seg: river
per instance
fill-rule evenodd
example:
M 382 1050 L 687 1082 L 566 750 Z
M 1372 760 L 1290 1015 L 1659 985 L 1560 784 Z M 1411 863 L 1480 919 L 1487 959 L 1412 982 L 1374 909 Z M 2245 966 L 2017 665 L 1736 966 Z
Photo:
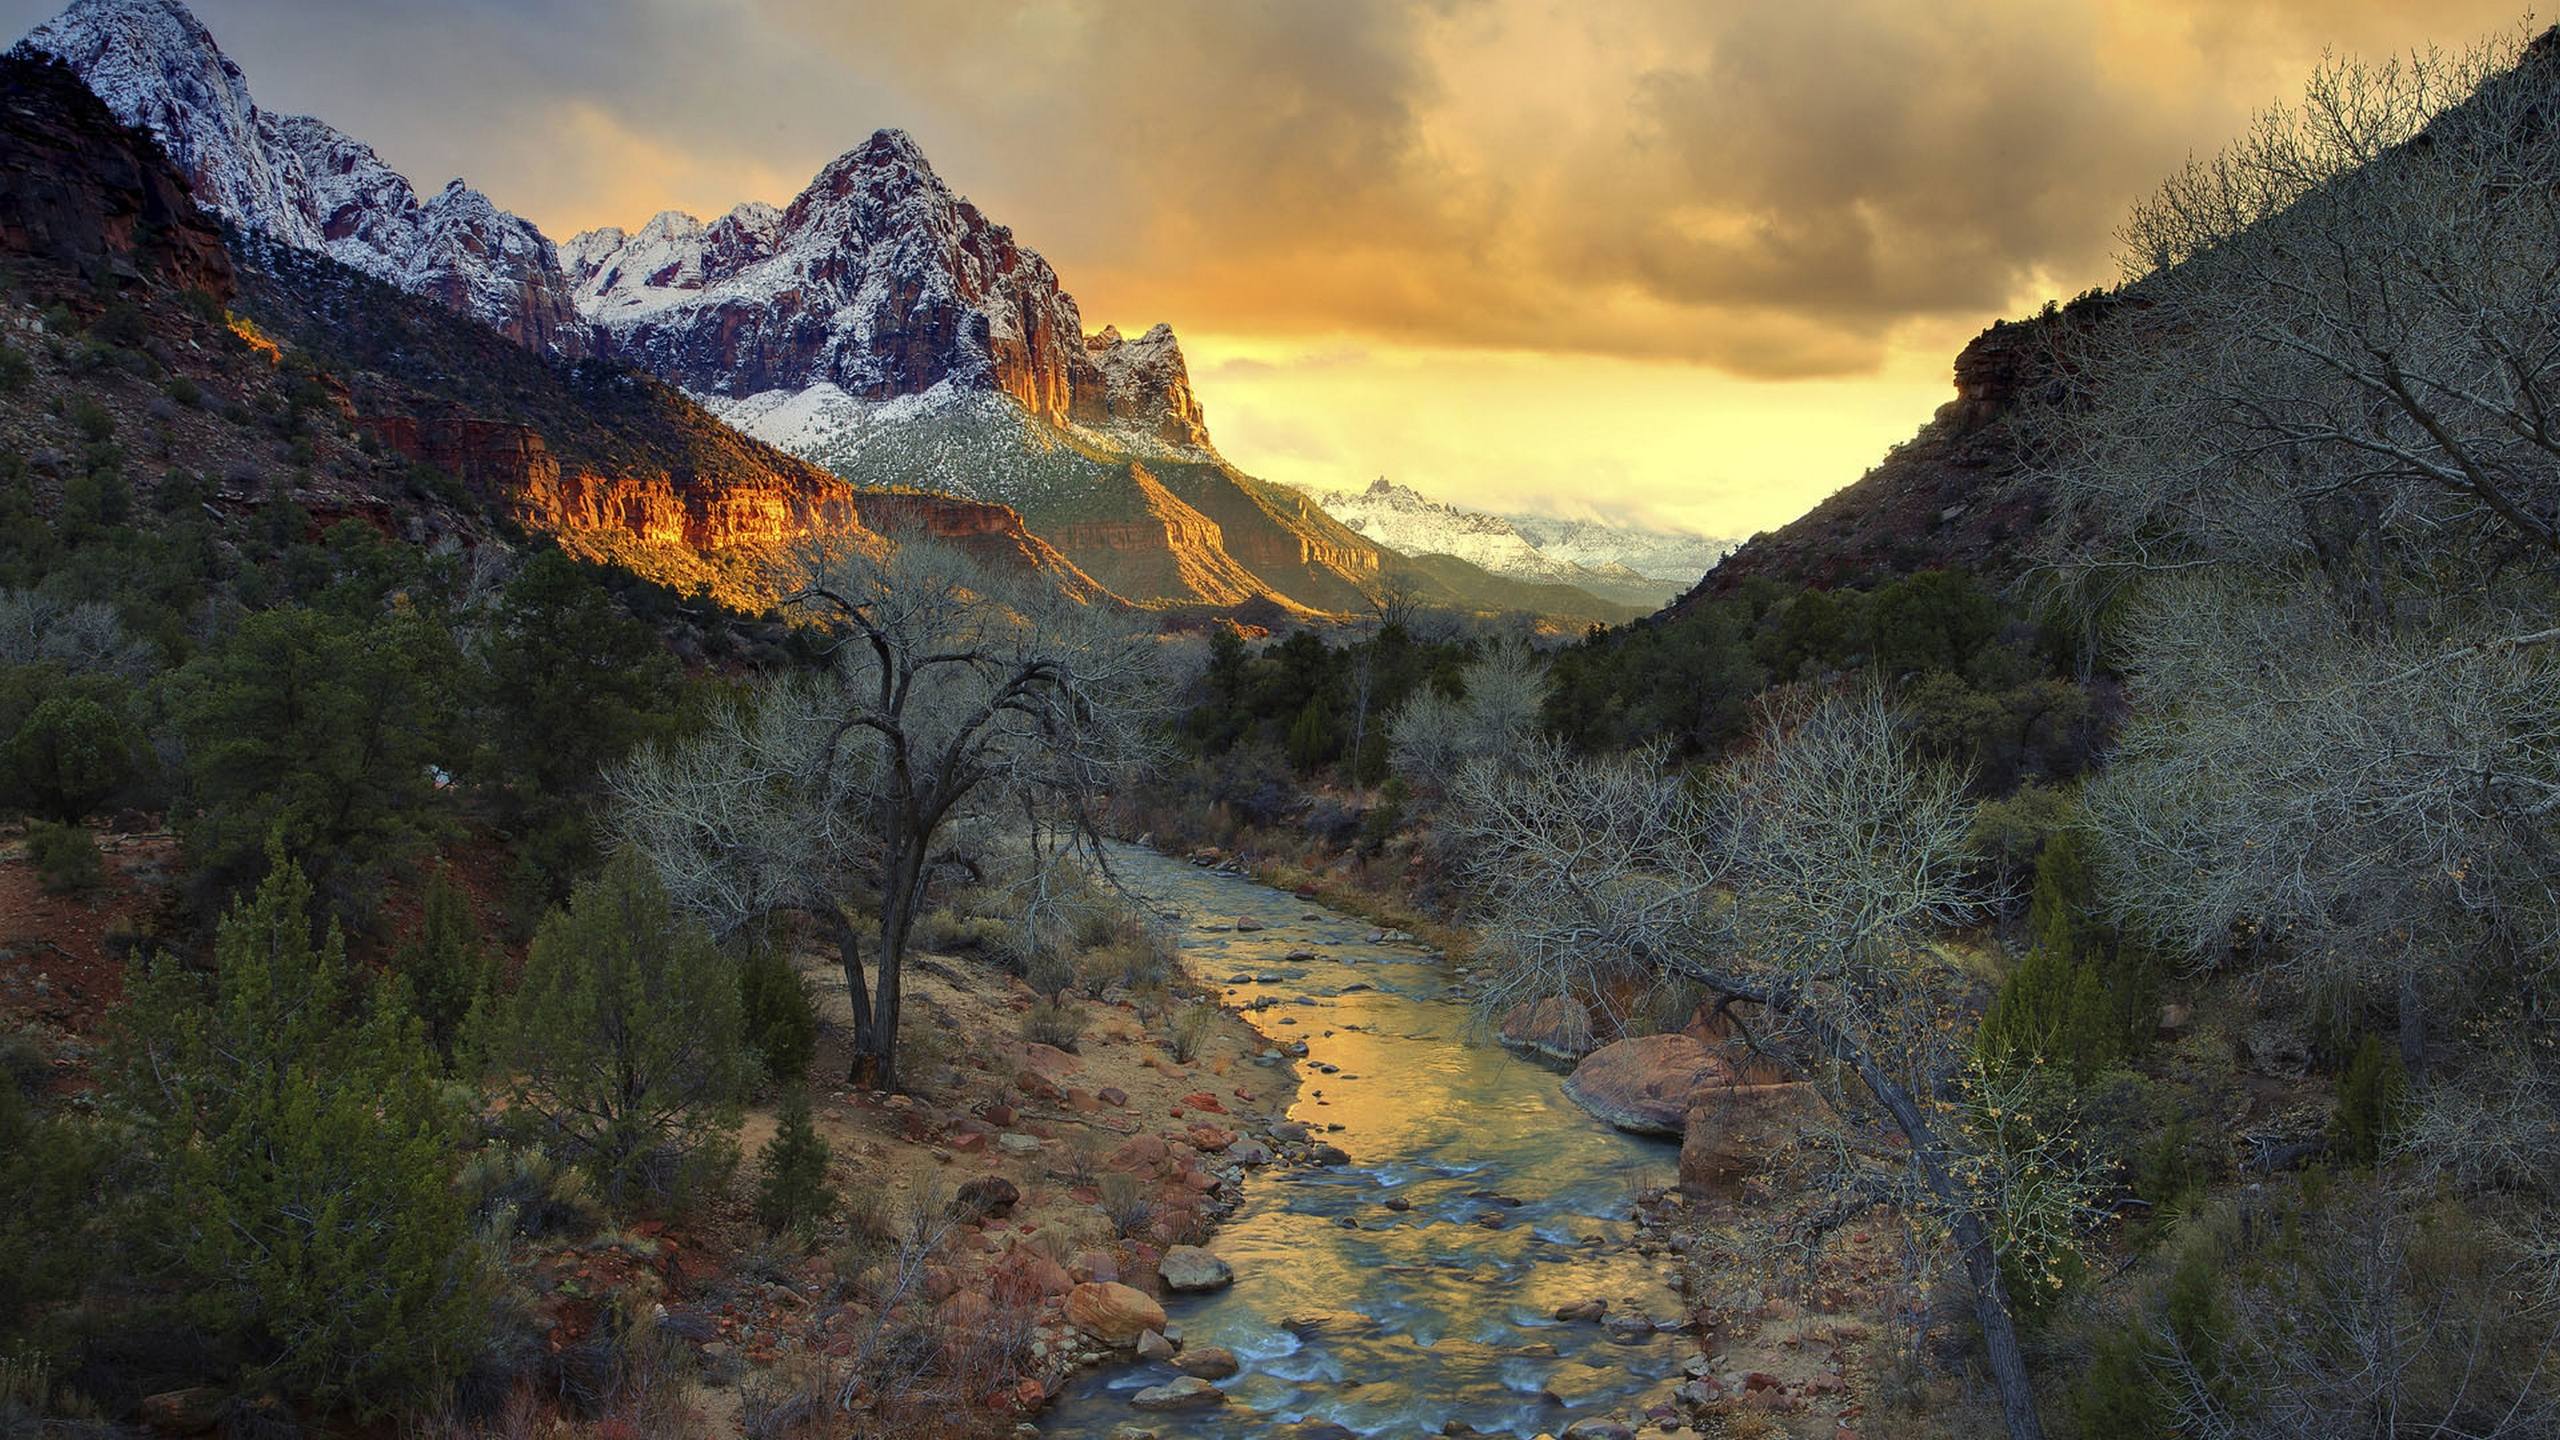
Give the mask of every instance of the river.
M 1275 1042 L 1305 1041 L 1300 1098 L 1290 1113 L 1351 1157 L 1338 1168 L 1250 1171 L 1243 1204 L 1210 1245 L 1235 1268 L 1236 1284 L 1212 1295 L 1167 1297 L 1167 1311 L 1188 1345 L 1225 1345 L 1243 1362 L 1218 1409 L 1156 1416 L 1132 1410 L 1127 1397 L 1178 1372 L 1145 1362 L 1084 1373 L 1041 1423 L 1044 1436 L 1101 1440 L 1126 1421 L 1171 1437 L 1279 1436 L 1301 1422 L 1328 1422 L 1367 1437 L 1436 1435 L 1452 1420 L 1489 1435 L 1533 1436 L 1593 1415 L 1638 1418 L 1639 1400 L 1662 1395 L 1689 1348 L 1676 1332 L 1639 1336 L 1550 1318 L 1559 1305 L 1602 1297 L 1612 1312 L 1675 1319 L 1683 1307 L 1663 1283 L 1664 1263 L 1628 1249 L 1634 1194 L 1673 1180 L 1676 1148 L 1620 1133 L 1585 1114 L 1562 1094 L 1559 1075 L 1495 1047 L 1476 1026 L 1446 963 L 1412 944 L 1371 942 L 1376 927 L 1256 883 L 1129 847 L 1113 857 L 1130 888 L 1176 918 L 1190 974 L 1234 1003 L 1279 1002 L 1248 1015 Z M 1247 915 L 1267 929 L 1225 929 Z

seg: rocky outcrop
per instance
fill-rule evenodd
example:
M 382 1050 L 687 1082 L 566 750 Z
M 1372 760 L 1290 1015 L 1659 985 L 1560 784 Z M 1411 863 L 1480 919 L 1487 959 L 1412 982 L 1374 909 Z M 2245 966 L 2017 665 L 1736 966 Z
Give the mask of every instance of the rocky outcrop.
M 452 474 L 481 499 L 509 508 L 521 522 L 599 558 L 611 558 L 671 584 L 686 578 L 708 584 L 723 600 L 753 608 L 772 598 L 750 581 L 800 540 L 819 537 L 882 548 L 916 536 L 949 543 L 1000 571 L 1039 571 L 1087 601 L 1110 598 L 1107 590 L 1022 526 L 1019 516 L 1005 507 L 935 495 L 862 492 L 810 466 L 787 462 L 761 468 L 693 471 L 638 465 L 609 469 L 563 462 L 533 425 L 468 416 L 419 417 L 395 414 L 361 416 L 359 423 L 394 452 Z
M 1091 426 L 1148 452 L 1207 453 L 1212 447 L 1180 347 L 1169 327 L 1159 324 L 1134 341 L 1110 327 L 1087 337 L 1076 302 L 1044 259 L 947 187 L 906 133 L 883 129 L 826 167 L 786 209 L 749 203 L 708 224 L 675 210 L 660 213 L 634 232 L 611 227 L 574 236 L 564 249 L 569 278 L 580 309 L 599 329 L 605 349 L 704 395 L 736 398 L 830 386 L 863 401 L 921 396 L 941 386 L 1001 393 L 1049 424 Z
M 569 247 L 579 306 L 598 327 L 603 348 L 699 393 L 737 397 L 828 384 L 865 400 L 920 395 L 942 384 L 999 391 L 1052 423 L 1111 421 L 1113 390 L 1087 347 L 1078 309 L 1046 261 L 949 189 L 904 132 L 883 129 L 830 164 L 781 212 L 744 206 L 710 226 L 676 212 L 661 213 L 637 232 L 596 231 L 572 238 Z
M 1720 1048 L 1686 1033 L 1669 1033 L 1632 1037 L 1603 1046 L 1582 1060 L 1565 1082 L 1565 1093 L 1592 1114 L 1618 1128 L 1636 1133 L 1678 1137 L 1685 1129 L 1691 1096 L 1705 1086 L 1731 1083 L 1734 1073 Z
M 1125 340 L 1113 325 L 1085 338 L 1085 346 L 1101 377 L 1103 422 L 1128 436 L 1144 436 L 1179 450 L 1206 451 L 1212 448 L 1203 409 L 1189 387 L 1186 361 L 1170 326 L 1158 322 L 1136 341 Z
M 1998 584 L 2025 572 L 2047 525 L 2050 508 L 2038 467 L 2051 452 L 2069 396 L 2060 344 L 2074 329 L 2104 324 L 2119 300 L 2094 295 L 2028 320 L 1997 323 L 1970 342 L 1953 362 L 1955 394 L 1915 436 L 1854 482 L 1781 529 L 1754 536 L 1725 558 L 1667 613 L 1679 615 L 1756 577 L 1791 586 L 1869 588 L 1924 569 L 1966 567 Z
M 309 252 L 256 238 L 242 243 L 241 288 L 234 305 L 276 340 L 303 351 L 346 385 L 346 408 L 383 449 L 458 480 L 480 511 L 498 510 L 591 558 L 614 561 L 683 593 L 707 588 L 718 600 L 752 611 L 771 603 L 788 546 L 815 535 L 878 550 L 913 535 L 945 541 L 1003 573 L 1031 573 L 1076 599 L 1116 605 L 1119 599 L 1030 532 L 1008 507 L 949 496 L 867 490 L 722 425 L 681 392 L 648 376 L 593 363 L 570 366 L 525 350 L 482 326 Z
M 126 127 L 62 64 L 38 55 L 15 53 L 0 58 L 0 249 L 43 258 L 95 279 L 144 282 L 201 290 L 226 301 L 234 291 L 234 270 L 218 227 L 206 218 L 147 132 Z
M 1126 470 L 1131 502 L 1111 507 L 1124 513 L 1109 519 L 1073 519 L 1050 523 L 1045 534 L 1066 554 L 1113 589 L 1124 594 L 1191 599 L 1226 607 L 1273 592 L 1262 579 L 1242 566 L 1226 548 L 1220 527 L 1166 489 L 1144 466 L 1132 462 Z
M 312 251 L 480 320 L 530 348 L 570 356 L 584 353 L 587 341 L 555 249 L 537 228 L 457 180 L 422 202 L 407 179 L 383 163 L 373 149 L 313 117 L 273 114 L 256 105 L 242 71 L 179 0 L 76 0 L 68 9 L 28 34 L 29 45 L 64 59 L 122 121 L 150 130 L 191 183 L 195 204 L 277 243 Z

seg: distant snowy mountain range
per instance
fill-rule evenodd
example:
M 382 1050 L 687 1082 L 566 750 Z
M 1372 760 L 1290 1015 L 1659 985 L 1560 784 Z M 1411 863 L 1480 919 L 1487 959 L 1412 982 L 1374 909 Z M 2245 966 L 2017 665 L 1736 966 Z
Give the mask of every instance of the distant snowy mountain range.
M 1381 477 L 1363 490 L 1308 490 L 1319 506 L 1350 529 L 1404 555 L 1453 555 L 1499 575 L 1530 581 L 1563 584 L 1627 603 L 1653 608 L 1691 587 L 1738 541 L 1634 524 L 1480 512 L 1442 503 Z

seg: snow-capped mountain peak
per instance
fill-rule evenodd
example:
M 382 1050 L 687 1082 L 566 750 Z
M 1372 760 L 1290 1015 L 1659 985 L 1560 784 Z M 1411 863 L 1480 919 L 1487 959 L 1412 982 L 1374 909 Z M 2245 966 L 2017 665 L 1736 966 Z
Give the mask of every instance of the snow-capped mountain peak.
M 1655 605 L 1693 584 L 1734 543 L 1705 536 L 1641 526 L 1486 513 L 1436 501 L 1382 476 L 1363 489 L 1314 492 L 1316 503 L 1347 527 L 1386 547 L 1410 555 L 1449 554 L 1511 578 L 1573 585 L 1593 593 Z
M 1379 477 L 1363 490 L 1323 492 L 1315 497 L 1322 508 L 1349 528 L 1393 550 L 1410 555 L 1444 554 L 1463 559 L 1501 575 L 1570 584 L 1570 567 L 1548 560 L 1503 518 L 1436 502 L 1412 489 Z
M 576 301 L 607 349 L 729 407 L 772 394 L 741 413 L 798 414 L 784 399 L 824 389 L 833 409 L 943 393 L 1001 393 L 1052 425 L 1094 427 L 1155 448 L 1205 456 L 1210 444 L 1176 339 L 1163 325 L 1132 342 L 1110 329 L 1088 338 L 1077 306 L 1047 262 L 949 187 L 906 131 L 883 128 L 827 164 L 786 207 L 744 203 L 710 226 L 679 212 L 664 212 L 632 232 L 613 227 L 575 236 L 565 248 Z
M 318 233 L 300 199 L 308 189 L 295 154 L 274 144 L 273 120 L 254 103 L 243 71 L 218 48 L 209 32 L 179 0 L 79 0 L 25 36 L 26 43 L 66 61 L 122 121 L 151 130 L 189 181 L 199 204 L 240 224 L 302 248 L 320 248 Z
M 377 278 L 477 317 L 533 348 L 583 354 L 584 330 L 571 306 L 555 249 L 539 230 L 457 179 L 426 201 L 370 147 L 314 117 L 271 113 L 256 105 L 241 69 L 180 0 L 75 0 L 66 10 L 29 33 L 25 42 L 66 61 L 121 121 L 149 129 L 189 179 L 196 202 L 234 224 L 294 248 L 319 251 Z

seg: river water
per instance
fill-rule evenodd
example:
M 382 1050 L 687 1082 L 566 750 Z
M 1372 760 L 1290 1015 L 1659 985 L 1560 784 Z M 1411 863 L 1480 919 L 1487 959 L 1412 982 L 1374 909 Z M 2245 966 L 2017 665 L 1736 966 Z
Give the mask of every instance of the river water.
M 1613 1131 L 1564 1097 L 1557 1074 L 1507 1054 L 1479 1033 L 1445 963 L 1411 944 L 1371 943 L 1375 927 L 1254 882 L 1127 847 L 1113 857 L 1130 888 L 1176 918 L 1190 973 L 1237 1003 L 1278 1000 L 1248 1017 L 1277 1042 L 1305 1041 L 1300 1098 L 1290 1113 L 1351 1156 L 1339 1168 L 1249 1171 L 1244 1203 L 1210 1245 L 1237 1273 L 1234 1286 L 1208 1295 L 1167 1297 L 1166 1309 L 1188 1345 L 1225 1345 L 1243 1361 L 1221 1408 L 1153 1416 L 1130 1408 L 1127 1396 L 1179 1373 L 1145 1362 L 1085 1373 L 1041 1423 L 1044 1436 L 1100 1439 L 1131 1420 L 1171 1438 L 1280 1436 L 1300 1422 L 1328 1422 L 1364 1435 L 1431 1436 L 1453 1419 L 1486 1434 L 1528 1437 L 1598 1414 L 1637 1418 L 1640 1399 L 1662 1395 L 1688 1349 L 1673 1332 L 1637 1338 L 1550 1318 L 1558 1305 L 1602 1297 L 1612 1312 L 1676 1319 L 1682 1307 L 1662 1282 L 1663 1263 L 1628 1250 L 1635 1192 L 1673 1180 L 1676 1148 Z M 1267 929 L 1219 930 L 1248 915 Z

